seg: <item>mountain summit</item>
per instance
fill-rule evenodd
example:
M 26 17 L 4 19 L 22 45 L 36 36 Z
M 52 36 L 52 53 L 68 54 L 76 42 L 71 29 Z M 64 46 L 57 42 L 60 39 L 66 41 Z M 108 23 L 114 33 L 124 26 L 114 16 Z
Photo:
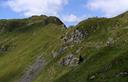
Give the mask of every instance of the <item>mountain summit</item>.
M 64 25 L 62 26 L 66 27 L 64 24 L 59 18 L 52 16 L 49 17 L 44 15 L 40 15 L 42 16 L 33 16 L 29 18 L 20 19 L 16 19 L 4 20 L 4 19 L 0 21 L 0 31 L 2 32 L 6 32 L 15 31 L 19 29 L 22 30 L 24 29 L 25 32 L 29 27 L 31 30 L 31 26 L 40 25 L 41 26 L 45 26 L 49 24 Z

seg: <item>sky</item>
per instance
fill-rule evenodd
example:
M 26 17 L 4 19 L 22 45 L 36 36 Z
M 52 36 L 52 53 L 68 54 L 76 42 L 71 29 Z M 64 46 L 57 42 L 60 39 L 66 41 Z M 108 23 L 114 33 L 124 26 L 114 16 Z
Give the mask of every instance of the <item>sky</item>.
M 67 26 L 74 25 L 75 25 L 81 21 L 90 17 L 113 17 L 118 15 L 128 10 L 128 0 L 0 0 L 0 19 L 9 19 L 20 18 L 24 18 L 29 17 L 33 15 L 40 15 L 55 16 L 59 17 Z

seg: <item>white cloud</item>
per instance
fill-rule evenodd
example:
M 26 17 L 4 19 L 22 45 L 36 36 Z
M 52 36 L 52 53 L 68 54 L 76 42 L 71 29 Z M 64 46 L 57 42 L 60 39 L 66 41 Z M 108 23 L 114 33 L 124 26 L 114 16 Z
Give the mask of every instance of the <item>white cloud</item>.
M 87 15 L 77 16 L 73 14 L 68 14 L 70 15 L 64 15 L 62 18 L 63 21 L 66 22 L 72 23 L 76 23 L 80 22 L 80 21 L 85 19 L 89 17 L 91 17 L 91 15 Z
M 86 5 L 88 8 L 94 11 L 94 10 L 98 10 L 104 13 L 105 15 L 103 16 L 111 17 L 115 16 L 121 13 L 126 11 L 127 9 L 128 11 L 128 0 L 90 0 Z
M 25 16 L 37 15 L 44 14 L 49 15 L 53 15 L 58 16 L 59 11 L 63 8 L 63 6 L 67 4 L 68 2 L 68 0 L 10 0 L 6 2 L 6 5 L 10 7 L 13 11 L 20 13 L 21 13 Z
M 87 15 L 78 16 L 73 14 L 72 14 L 68 14 L 70 15 L 64 15 L 61 17 L 62 21 L 63 21 L 69 26 L 70 25 L 74 25 L 75 23 L 75 25 L 79 23 L 79 22 L 88 18 L 92 16 L 90 15 L 85 14 Z
M 62 17 L 63 21 L 68 22 L 77 22 L 81 20 L 80 18 L 73 14 L 69 14 L 71 15 L 67 15 Z

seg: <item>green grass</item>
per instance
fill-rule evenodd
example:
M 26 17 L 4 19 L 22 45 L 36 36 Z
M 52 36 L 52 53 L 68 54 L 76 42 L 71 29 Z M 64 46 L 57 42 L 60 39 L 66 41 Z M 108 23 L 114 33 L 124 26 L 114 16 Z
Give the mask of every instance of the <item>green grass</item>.
M 48 52 L 52 49 L 58 47 L 56 46 L 60 46 L 58 44 L 60 41 L 58 37 L 60 37 L 61 33 L 63 33 L 62 30 L 63 27 L 52 24 L 48 24 L 50 25 L 44 26 L 36 25 L 36 28 L 35 25 L 33 29 L 33 27 L 31 27 L 31 31 L 23 32 L 14 32 L 2 33 L 0 37 L 1 40 L 0 43 L 5 43 L 3 44 L 9 43 L 14 46 L 15 46 L 14 48 L 8 51 L 3 54 L 0 55 L 0 61 L 1 59 L 0 66 L 0 82 L 14 82 L 18 80 L 24 72 L 27 67 L 31 64 L 33 63 L 36 58 L 37 57 L 41 55 L 49 62 L 51 57 L 51 54 Z M 54 36 L 55 35 L 57 36 Z
M 76 26 L 72 28 L 65 29 L 65 28 L 61 21 L 55 17 L 39 16 L 34 16 L 27 19 L 20 19 L 4 20 L 0 20 L 0 46 L 6 45 L 10 46 L 8 50 L 6 51 L 0 51 L 0 82 L 17 82 L 22 76 L 30 65 L 33 64 L 37 57 L 42 56 L 46 60 L 47 64 L 43 70 L 39 73 L 33 81 L 34 82 L 89 82 L 127 82 L 128 80 L 128 76 L 123 77 L 123 76 L 116 77 L 121 72 L 127 71 L 128 69 L 127 63 L 128 63 L 128 29 L 126 28 L 128 25 L 127 20 L 125 19 L 127 15 L 123 14 L 122 15 L 112 18 L 92 18 L 85 20 L 81 22 Z M 81 30 L 84 32 L 88 32 L 87 38 L 83 38 L 81 43 L 73 43 L 66 45 L 64 43 L 62 39 L 61 38 L 65 36 L 70 36 L 74 30 L 78 29 L 76 30 Z M 76 67 L 64 66 L 59 64 L 60 60 L 69 54 L 73 54 L 78 57 L 81 55 L 84 59 L 84 61 L 77 66 Z M 53 58 L 52 53 L 53 51 L 57 52 L 57 51 L 65 46 L 67 47 L 63 53 L 59 54 L 59 56 L 55 58 Z M 107 42 L 111 37 L 114 41 L 111 48 L 106 46 Z M 91 75 L 96 77 L 92 80 L 90 80 Z M 81 49 L 79 53 L 75 52 L 79 49 Z M 4 23 L 8 25 L 3 26 Z M 26 24 L 30 23 L 30 25 Z M 56 19 L 57 21 L 53 20 Z M 70 46 L 73 45 L 73 47 Z

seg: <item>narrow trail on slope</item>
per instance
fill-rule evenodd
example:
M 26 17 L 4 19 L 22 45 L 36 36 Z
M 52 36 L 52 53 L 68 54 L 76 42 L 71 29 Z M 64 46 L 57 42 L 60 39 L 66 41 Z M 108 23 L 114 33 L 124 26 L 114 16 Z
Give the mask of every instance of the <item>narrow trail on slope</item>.
M 36 77 L 45 66 L 46 64 L 45 60 L 41 57 L 38 57 L 35 62 L 31 65 L 25 73 L 25 75 L 24 73 L 19 82 L 32 82 L 34 78 L 35 80 Z

